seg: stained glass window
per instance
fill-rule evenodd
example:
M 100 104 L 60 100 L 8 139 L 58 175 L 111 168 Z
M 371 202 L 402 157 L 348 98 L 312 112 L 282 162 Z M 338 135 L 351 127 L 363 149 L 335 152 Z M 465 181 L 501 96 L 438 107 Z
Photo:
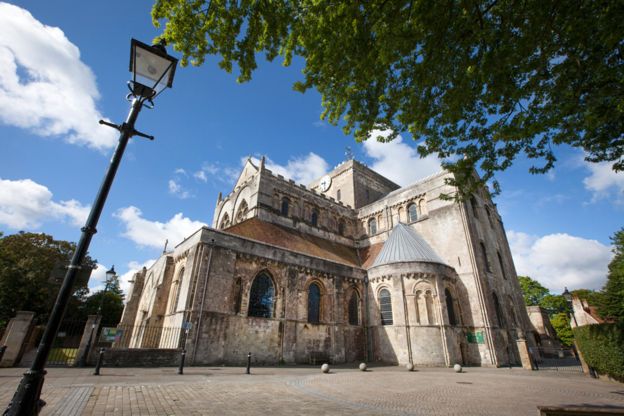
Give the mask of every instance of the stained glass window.
M 251 316 L 269 318 L 273 316 L 273 308 L 275 291 L 271 278 L 266 274 L 262 273 L 255 278 L 251 288 L 249 303 L 249 311 L 248 315 Z
M 315 282 L 309 286 L 308 293 L 308 323 L 320 323 L 320 308 L 321 292 L 319 287 Z
M 381 321 L 382 325 L 392 325 L 393 323 L 392 309 L 391 298 L 390 292 L 386 289 L 382 289 L 379 293 L 380 310 L 381 316 Z
M 359 297 L 358 292 L 354 291 L 351 296 L 349 301 L 348 308 L 349 320 L 349 324 L 354 325 L 359 325 Z

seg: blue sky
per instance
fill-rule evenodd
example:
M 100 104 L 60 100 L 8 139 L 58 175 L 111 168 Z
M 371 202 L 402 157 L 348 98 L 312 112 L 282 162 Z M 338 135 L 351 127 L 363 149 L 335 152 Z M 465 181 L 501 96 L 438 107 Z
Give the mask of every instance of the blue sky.
M 89 252 L 101 265 L 89 283 L 92 288 L 102 287 L 103 271 L 113 264 L 126 282 L 134 269 L 158 257 L 167 237 L 174 244 L 204 223 L 210 225 L 217 193 L 228 193 L 245 157 L 267 155 L 271 169 L 304 183 L 322 175 L 343 160 L 346 145 L 351 147 L 356 158 L 404 186 L 438 169 L 436 158 L 419 159 L 415 153 L 415 142 L 407 135 L 390 144 L 356 143 L 341 130 L 320 121 L 320 96 L 312 90 L 303 95 L 292 90 L 292 83 L 300 78 L 301 61 L 286 69 L 278 62 L 261 64 L 250 83 L 236 84 L 236 75 L 218 70 L 216 57 L 209 57 L 202 67 L 178 68 L 173 88 L 157 98 L 155 109 L 142 111 L 136 128 L 157 137 L 154 142 L 135 137 L 128 147 Z M 49 233 L 60 239 L 76 241 L 109 161 L 116 139 L 115 131 L 96 124 L 100 116 L 118 123 L 125 119 L 130 38 L 134 37 L 148 43 L 160 32 L 151 25 L 150 2 L 120 2 L 21 1 L 0 4 L 0 230 L 8 235 L 20 230 Z M 518 273 L 531 275 L 557 293 L 564 288 L 602 287 L 611 255 L 609 236 L 624 225 L 624 174 L 614 174 L 606 164 L 587 164 L 579 150 L 559 147 L 557 168 L 547 175 L 529 175 L 530 163 L 520 157 L 512 168 L 498 176 L 504 191 L 495 199 L 506 226 Z

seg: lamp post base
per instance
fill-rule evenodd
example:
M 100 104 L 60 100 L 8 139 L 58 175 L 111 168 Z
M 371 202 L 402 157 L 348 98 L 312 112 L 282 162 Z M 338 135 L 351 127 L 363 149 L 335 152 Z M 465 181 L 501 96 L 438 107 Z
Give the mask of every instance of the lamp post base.
M 45 370 L 38 371 L 28 370 L 24 375 L 17 390 L 16 391 L 11 402 L 3 414 L 5 416 L 26 416 L 37 415 L 46 402 L 40 399 L 41 390 L 43 385 L 46 372 Z

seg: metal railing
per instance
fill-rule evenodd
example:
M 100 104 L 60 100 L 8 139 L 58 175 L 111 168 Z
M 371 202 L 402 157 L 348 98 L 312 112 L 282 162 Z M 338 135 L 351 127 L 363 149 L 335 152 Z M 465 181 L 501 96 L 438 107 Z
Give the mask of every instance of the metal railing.
M 118 325 L 114 336 L 114 340 L 111 339 L 112 344 L 111 348 L 150 348 L 173 349 L 182 348 L 184 341 L 184 331 L 182 327 L 171 327 L 143 325 L 134 326 L 130 325 Z

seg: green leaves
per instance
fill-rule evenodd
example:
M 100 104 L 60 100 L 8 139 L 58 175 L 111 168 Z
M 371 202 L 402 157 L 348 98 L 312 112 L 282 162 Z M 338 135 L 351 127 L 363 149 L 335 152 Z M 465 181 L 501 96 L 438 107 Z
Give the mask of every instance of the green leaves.
M 492 178 L 495 173 L 509 167 L 520 152 L 535 160 L 531 173 L 544 173 L 556 163 L 556 147 L 564 143 L 584 150 L 588 161 L 610 161 L 615 170 L 624 170 L 624 59 L 621 51 L 624 27 L 617 17 L 624 15 L 624 3 L 618 2 L 503 1 L 459 2 L 426 2 L 417 0 L 350 2 L 294 1 L 156 0 L 152 12 L 154 24 L 166 23 L 162 36 L 182 54 L 182 64 L 202 65 L 206 55 L 220 55 L 219 67 L 231 73 L 236 67 L 239 82 L 250 81 L 257 66 L 256 53 L 264 53 L 269 62 L 280 55 L 287 66 L 296 54 L 304 59 L 303 79 L 293 86 L 300 93 L 314 87 L 322 95 L 323 118 L 333 124 L 342 124 L 345 134 L 353 134 L 358 141 L 367 140 L 371 131 L 383 126 L 396 134 L 408 130 L 416 140 L 426 139 L 419 151 L 424 155 L 435 153 L 446 161 L 466 158 L 470 170 L 477 166 L 483 174 L 481 181 L 470 181 L 460 173 L 468 168 L 449 162 L 448 167 L 459 175 L 455 184 L 468 189 L 461 193 L 466 195 Z

